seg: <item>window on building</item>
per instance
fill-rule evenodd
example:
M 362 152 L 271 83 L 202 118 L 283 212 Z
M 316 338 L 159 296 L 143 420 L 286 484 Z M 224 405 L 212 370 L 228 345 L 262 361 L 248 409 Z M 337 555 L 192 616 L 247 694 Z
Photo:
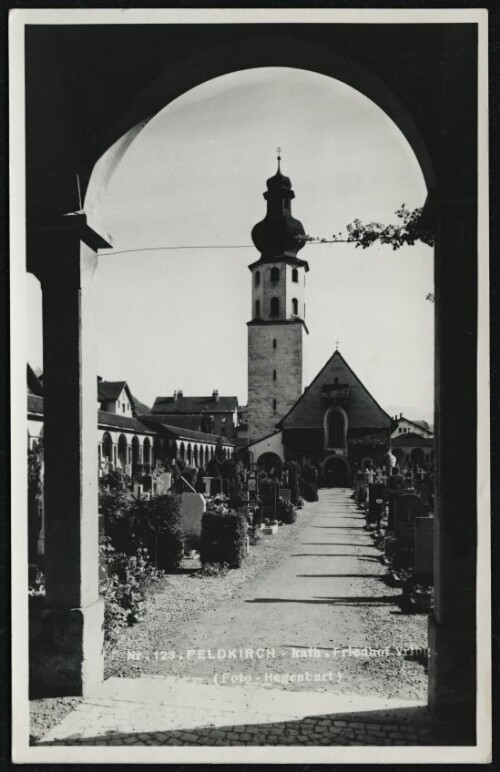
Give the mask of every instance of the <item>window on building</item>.
M 126 406 L 124 402 L 122 405 L 122 411 L 124 414 L 126 410 Z
M 298 269 L 294 268 L 292 271 L 292 281 L 296 283 L 298 283 Z
M 277 409 L 277 400 L 275 399 L 273 399 L 273 410 L 276 411 Z
M 256 271 L 255 276 L 255 287 L 259 286 L 260 284 L 260 271 Z
M 280 269 L 276 267 L 271 268 L 270 277 L 272 283 L 275 284 L 279 282 L 280 274 Z
M 273 380 L 275 381 L 277 378 L 277 372 L 275 368 L 273 371 Z
M 273 297 L 272 299 L 271 297 L 270 312 L 271 316 L 279 316 L 280 306 L 280 302 L 278 297 Z
M 256 300 L 255 305 L 255 317 L 258 318 L 260 317 L 260 301 L 258 300 Z
M 273 339 L 273 348 L 276 349 L 277 347 L 277 340 L 275 339 Z
M 298 315 L 298 300 L 295 298 L 293 298 L 292 301 L 292 314 L 297 315 Z

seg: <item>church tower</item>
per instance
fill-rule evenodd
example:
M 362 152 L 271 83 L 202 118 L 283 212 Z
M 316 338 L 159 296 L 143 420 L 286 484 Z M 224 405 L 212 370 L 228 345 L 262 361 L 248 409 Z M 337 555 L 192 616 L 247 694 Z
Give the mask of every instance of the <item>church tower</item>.
M 303 392 L 303 347 L 304 333 L 308 333 L 305 321 L 305 275 L 309 268 L 308 263 L 296 256 L 305 243 L 305 233 L 301 222 L 291 216 L 291 201 L 295 197 L 290 179 L 282 174 L 279 155 L 277 174 L 267 180 L 267 191 L 263 194 L 267 204 L 267 215 L 252 229 L 252 239 L 260 254 L 260 259 L 249 266 L 252 277 L 252 317 L 248 325 L 248 438 L 251 443 L 273 432 L 278 422 L 292 407 Z

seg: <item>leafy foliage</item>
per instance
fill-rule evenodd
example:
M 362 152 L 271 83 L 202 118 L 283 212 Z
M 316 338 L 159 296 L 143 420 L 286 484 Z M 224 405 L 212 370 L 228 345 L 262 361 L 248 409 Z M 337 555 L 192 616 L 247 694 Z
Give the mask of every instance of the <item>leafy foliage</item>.
M 116 641 L 123 628 L 141 621 L 148 590 L 163 577 L 163 573 L 152 564 L 147 548 L 138 548 L 133 556 L 122 553 L 117 553 L 111 543 L 109 537 L 105 537 L 100 544 L 101 577 L 99 584 L 99 591 L 105 602 L 104 623 L 104 633 L 105 645 L 110 646 Z
M 128 555 L 135 555 L 138 548 L 147 548 L 156 565 L 168 572 L 179 567 L 183 554 L 184 539 L 181 524 L 181 503 L 179 495 L 168 493 L 150 498 L 133 499 L 120 490 L 114 492 L 100 491 L 100 510 L 104 517 L 104 530 L 115 550 Z
M 358 218 L 346 226 L 347 236 L 343 235 L 341 231 L 330 239 L 309 236 L 305 236 L 305 241 L 320 243 L 348 242 L 355 243 L 356 247 L 368 248 L 378 241 L 381 244 L 390 245 L 395 250 L 405 246 L 413 246 L 418 240 L 430 246 L 434 246 L 434 234 L 428 222 L 423 219 L 423 208 L 408 209 L 404 203 L 395 213 L 400 222 L 389 224 L 374 222 L 363 224 Z
M 37 558 L 37 544 L 42 522 L 43 484 L 43 453 L 42 446 L 38 444 L 28 451 L 28 542 L 29 560 L 35 562 Z
M 224 501 L 215 499 L 208 510 L 203 514 L 200 553 L 201 565 L 212 564 L 227 564 L 231 569 L 240 567 L 246 555 L 246 538 L 248 526 L 245 514 L 228 509 Z
M 281 521 L 286 524 L 290 524 L 294 523 L 297 519 L 297 511 L 295 507 L 292 502 L 280 497 L 278 504 L 277 514 Z

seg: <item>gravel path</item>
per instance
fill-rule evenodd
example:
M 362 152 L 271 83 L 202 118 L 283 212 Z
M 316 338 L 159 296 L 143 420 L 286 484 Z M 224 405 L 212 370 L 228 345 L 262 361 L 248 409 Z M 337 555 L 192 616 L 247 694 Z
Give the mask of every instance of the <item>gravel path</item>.
M 166 588 L 154 595 L 144 622 L 126 631 L 107 662 L 106 674 L 133 677 L 153 674 L 235 686 L 244 683 L 288 690 L 330 690 L 405 699 L 426 699 L 427 678 L 423 666 L 404 650 L 426 648 L 427 616 L 402 614 L 397 603 L 402 590 L 390 588 L 383 582 L 386 570 L 379 560 L 379 554 L 347 489 L 320 490 L 320 502 L 305 506 L 296 524 L 280 528 L 278 534 L 253 547 L 244 568 L 221 576 L 200 578 L 188 573 L 170 576 Z

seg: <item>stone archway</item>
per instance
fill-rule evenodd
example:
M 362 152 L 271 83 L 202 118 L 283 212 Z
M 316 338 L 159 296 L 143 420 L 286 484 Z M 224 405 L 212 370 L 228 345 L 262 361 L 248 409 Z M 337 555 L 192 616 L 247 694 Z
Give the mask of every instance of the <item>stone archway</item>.
M 128 445 L 126 436 L 124 434 L 120 434 L 118 440 L 118 459 L 122 470 L 125 470 L 126 466 L 128 462 Z
M 420 32 L 404 46 L 393 45 L 395 56 L 392 68 L 379 67 L 377 58 L 383 61 L 387 37 L 372 41 L 369 56 L 359 36 L 350 40 L 349 25 L 332 25 L 331 37 L 312 28 L 306 35 L 276 35 L 276 29 L 240 34 L 240 39 L 222 44 L 220 38 L 203 42 L 192 59 L 180 61 L 181 55 L 174 53 L 166 74 L 156 79 L 166 44 L 139 33 L 122 50 L 128 51 L 138 85 L 133 96 L 126 90 L 108 99 L 109 75 L 116 58 L 112 49 L 98 48 L 99 55 L 79 36 L 90 32 L 44 29 L 41 41 L 33 43 L 33 29 L 26 37 L 28 51 L 34 45 L 37 58 L 27 69 L 27 88 L 29 160 L 27 175 L 29 224 L 49 222 L 51 213 L 76 212 L 79 206 L 74 178 L 80 156 L 88 179 L 98 159 L 110 150 L 109 162 L 94 179 L 96 197 L 86 197 L 87 212 L 98 209 L 110 177 L 124 153 L 150 117 L 176 97 L 205 80 L 243 67 L 284 66 L 308 68 L 346 82 L 377 103 L 403 132 L 421 164 L 430 194 L 426 211 L 437 213 L 439 224 L 436 251 L 437 342 L 440 361 L 436 384 L 440 415 L 436 454 L 440 482 L 436 545 L 440 572 L 433 632 L 448 650 L 461 650 L 460 662 L 451 669 L 457 674 L 454 703 L 472 726 L 469 707 L 458 696 L 465 662 L 474 662 L 475 618 L 475 556 L 476 532 L 474 467 L 476 454 L 475 414 L 472 408 L 465 411 L 455 384 L 460 372 L 463 391 L 475 396 L 476 351 L 474 307 L 467 311 L 469 288 L 475 284 L 477 246 L 476 153 L 471 134 L 476 128 L 475 116 L 474 90 L 461 88 L 471 74 L 458 58 L 443 65 L 448 89 L 438 97 L 444 107 L 436 117 L 432 69 L 441 53 L 439 33 L 418 73 L 408 72 L 408 51 L 425 50 Z M 93 553 L 97 553 L 97 529 L 82 528 L 85 511 L 96 512 L 95 467 L 78 468 L 72 459 L 95 457 L 95 449 L 90 441 L 93 417 L 84 420 L 79 414 L 81 402 L 74 397 L 83 388 L 86 404 L 95 403 L 95 369 L 72 359 L 82 328 L 74 323 L 74 333 L 51 354 L 46 369 L 45 398 L 48 424 L 50 414 L 61 417 L 60 427 L 53 425 L 47 444 L 48 457 L 58 460 L 46 470 L 46 507 L 49 524 L 47 539 L 53 544 L 54 570 L 49 566 L 47 594 L 60 608 L 91 608 L 88 594 L 82 599 L 79 586 L 95 583 Z M 82 215 L 71 239 L 55 250 L 49 235 L 40 249 L 41 234 L 28 238 L 28 261 L 57 251 L 63 272 L 69 264 L 91 269 L 94 251 L 102 245 Z M 83 546 L 72 561 L 57 561 L 58 536 L 49 526 L 66 512 L 68 534 L 81 530 Z M 47 340 L 57 342 L 61 318 L 49 286 L 50 279 L 44 280 L 49 310 L 43 322 Z M 475 51 L 463 25 L 443 25 L 455 50 Z M 85 87 L 79 72 L 87 72 L 91 91 L 82 99 L 68 100 L 63 88 L 53 88 L 61 71 L 71 90 Z M 73 429 L 74 450 L 65 461 L 58 457 L 58 442 Z M 82 314 L 75 291 L 64 306 L 73 323 Z M 81 478 L 89 492 L 86 507 L 80 502 Z M 47 105 L 47 121 L 38 120 L 37 105 Z M 96 102 L 92 97 L 96 73 L 102 85 Z M 467 269 L 450 273 L 449 266 L 455 259 Z M 473 673 L 470 682 L 462 695 L 475 693 Z M 441 681 L 454 679 L 440 676 L 437 662 L 430 662 Z M 465 450 L 459 459 L 454 451 L 459 441 Z M 446 691 L 440 694 L 440 707 L 449 702 Z M 434 172 L 428 150 L 439 173 L 439 190 Z M 463 489 L 456 491 L 456 479 L 465 480 Z M 400 44 L 401 24 L 392 42 Z M 66 480 L 64 497 L 60 490 L 61 475 Z M 87 244 L 80 264 L 80 242 Z M 456 344 L 449 347 L 450 330 Z M 38 148 L 52 144 L 42 155 Z M 358 50 L 366 66 L 355 58 Z M 412 90 L 405 88 L 411 76 Z M 61 588 L 75 587 L 73 594 Z M 405 104 L 395 95 L 404 94 Z M 455 584 L 460 576 L 460 594 Z M 73 70 L 73 59 L 81 66 Z M 93 58 L 99 66 L 92 71 Z
M 276 453 L 270 452 L 262 453 L 257 460 L 256 465 L 261 469 L 268 473 L 281 474 L 283 463 L 280 457 Z
M 332 455 L 326 458 L 322 464 L 322 471 L 323 483 L 325 487 L 348 487 L 350 484 L 350 464 L 344 457 Z

